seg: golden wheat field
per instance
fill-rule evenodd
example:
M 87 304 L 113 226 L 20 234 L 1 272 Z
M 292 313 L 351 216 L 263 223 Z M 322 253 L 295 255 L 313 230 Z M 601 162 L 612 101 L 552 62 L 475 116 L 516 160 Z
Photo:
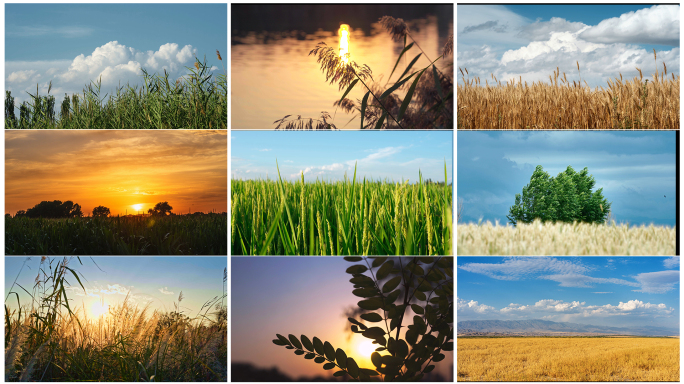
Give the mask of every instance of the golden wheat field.
M 543 223 L 536 221 L 530 224 L 519 224 L 515 226 L 494 225 L 490 221 L 480 224 L 461 224 L 457 226 L 457 254 L 465 256 L 486 255 L 566 255 L 570 256 L 597 255 L 676 255 L 676 227 L 658 226 L 653 225 L 637 227 L 613 223 L 609 225 L 601 224 L 549 222 Z
M 672 73 L 668 75 L 666 63 L 662 62 L 662 71 L 658 71 L 656 60 L 655 72 L 650 79 L 645 79 L 640 68 L 635 67 L 640 76 L 629 80 L 623 78 L 621 73 L 613 79 L 608 79 L 607 88 L 597 87 L 592 90 L 585 80 L 583 86 L 579 62 L 576 63 L 578 72 L 568 79 L 568 75 L 557 67 L 547 83 L 540 81 L 529 84 L 520 77 L 503 83 L 492 73 L 491 82 L 485 78 L 484 85 L 479 77 L 469 76 L 467 69 L 458 68 L 463 76 L 457 91 L 457 129 L 679 129 L 680 123 L 679 97 L 680 77 Z
M 457 342 L 457 381 L 679 381 L 680 376 L 679 357 L 679 338 L 578 338 L 574 337 L 544 338 L 468 338 L 458 337 Z

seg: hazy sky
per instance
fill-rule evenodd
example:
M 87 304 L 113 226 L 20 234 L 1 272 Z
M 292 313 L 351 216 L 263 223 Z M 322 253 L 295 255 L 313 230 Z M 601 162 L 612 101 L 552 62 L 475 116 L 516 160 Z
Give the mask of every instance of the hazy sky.
M 315 336 L 324 342 L 328 341 L 336 348 L 341 348 L 363 368 L 373 368 L 369 356 L 361 353 L 361 345 L 369 340 L 349 331 L 351 325 L 344 314 L 345 309 L 355 306 L 360 299 L 352 294 L 353 286 L 348 280 L 352 277 L 344 271 L 353 264 L 340 257 L 231 257 L 231 349 L 232 363 L 247 362 L 261 368 L 276 367 L 282 372 L 293 377 L 321 375 L 331 377 L 334 370 L 324 371 L 321 366 L 271 342 L 278 333 L 285 336 L 292 334 L 299 337 L 303 334 L 311 339 Z M 451 353 L 445 353 L 447 357 L 440 363 L 436 364 L 436 369 L 448 378 L 451 377 L 453 357 Z
M 51 94 L 56 96 L 58 106 L 65 94 L 81 93 L 86 85 L 102 76 L 102 97 L 120 84 L 142 84 L 142 66 L 149 74 L 168 72 L 173 80 L 190 72 L 184 67 L 192 67 L 196 56 L 202 61 L 206 54 L 207 62 L 217 74 L 225 72 L 215 53 L 218 49 L 224 57 L 223 66 L 227 68 L 225 56 L 227 52 L 227 4 L 7 4 L 5 8 L 5 76 L 6 89 L 11 91 L 17 105 L 28 97 L 26 90 L 35 93 L 37 83 L 41 94 L 45 95 L 52 79 Z
M 56 268 L 58 262 L 68 259 L 68 267 L 77 271 L 86 291 L 81 288 L 77 280 L 68 271 L 66 280 L 71 284 L 65 286 L 72 307 L 85 308 L 88 315 L 93 315 L 93 308 L 97 308 L 96 302 L 112 306 L 122 302 L 128 294 L 130 303 L 141 308 L 149 303 L 150 308 L 166 312 L 174 310 L 174 306 L 182 290 L 181 309 L 185 315 L 194 318 L 206 302 L 217 296 L 222 296 L 224 291 L 223 275 L 228 263 L 226 257 L 159 257 L 125 256 L 107 257 L 99 256 L 90 258 L 81 256 L 80 261 L 75 257 L 49 257 L 41 264 L 41 257 L 5 257 L 5 294 L 11 291 L 18 293 L 21 305 L 30 304 L 30 297 L 21 287 L 32 293 L 36 277 L 43 271 L 50 273 L 49 267 Z M 11 294 L 6 302 L 11 308 L 16 308 L 16 296 Z M 16 278 L 16 285 L 12 288 Z
M 565 71 L 570 82 L 579 79 L 576 62 L 579 62 L 582 78 L 592 87 L 600 86 L 607 87 L 607 79 L 622 75 L 630 79 L 640 75 L 635 67 L 639 67 L 646 78 L 651 79 L 656 70 L 653 49 L 657 52 L 658 72 L 663 71 L 663 60 L 667 66 L 668 71 L 679 75 L 680 55 L 680 14 L 679 5 L 612 5 L 457 5 L 458 26 L 457 41 L 458 67 L 467 68 L 471 78 L 478 75 L 484 85 L 486 79 L 492 84 L 491 73 L 503 82 L 522 76 L 522 82 L 547 81 L 558 66 L 561 76 Z
M 651 224 L 674 226 L 676 219 L 676 131 L 592 132 L 566 131 L 510 132 L 487 132 L 458 132 L 457 149 L 458 156 L 457 198 L 463 200 L 463 222 L 492 221 L 499 220 L 501 225 L 509 222 L 506 216 L 515 201 L 515 194 L 522 194 L 522 189 L 528 184 L 536 166 L 541 165 L 550 176 L 555 177 L 570 165 L 577 173 L 586 167 L 597 183 L 593 189 L 603 188 L 603 196 L 612 203 L 611 210 L 617 222 L 628 222 L 633 225 Z
M 343 180 L 346 171 L 348 178 L 353 178 L 355 163 L 357 167 L 357 179 L 387 179 L 397 182 L 408 179 L 412 182 L 417 182 L 421 170 L 424 179 L 430 178 L 434 181 L 444 181 L 444 167 L 446 162 L 448 181 L 452 182 L 453 142 L 453 133 L 449 131 L 385 131 L 381 132 L 359 131 L 304 132 L 288 131 L 231 131 L 231 177 L 237 179 L 266 179 L 267 175 L 272 179 L 277 177 L 276 158 L 282 179 L 299 179 L 303 171 L 305 180 L 313 181 L 317 178 L 327 180 Z
M 136 213 L 133 204 L 142 204 L 141 211 L 145 212 L 159 202 L 167 201 L 173 208 L 173 213 L 187 213 L 189 208 L 192 212 L 227 211 L 227 131 L 113 130 L 22 130 L 5 132 L 5 213 L 15 214 L 19 210 L 26 210 L 43 201 L 69 200 L 81 205 L 84 216 L 92 213 L 93 208 L 100 205 L 110 208 L 111 215 Z
M 590 257 L 519 257 L 511 258 L 489 257 L 459 257 L 457 275 L 457 320 L 524 320 L 539 319 L 555 321 L 614 326 L 659 326 L 679 328 L 679 268 L 679 257 L 626 257 L 622 258 Z

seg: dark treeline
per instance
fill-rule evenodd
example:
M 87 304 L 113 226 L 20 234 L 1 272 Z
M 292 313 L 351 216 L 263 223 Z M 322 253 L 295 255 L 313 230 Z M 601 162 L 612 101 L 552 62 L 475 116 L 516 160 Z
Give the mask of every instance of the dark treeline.
M 68 218 L 83 217 L 84 215 L 79 204 L 74 203 L 70 200 L 63 202 L 59 200 L 44 201 L 27 210 L 20 210 L 16 212 L 15 217 L 41 218 L 52 219 Z M 181 215 L 172 212 L 173 208 L 168 202 L 159 202 L 152 208 L 148 209 L 147 213 L 152 216 L 168 216 Z M 110 209 L 101 205 L 94 208 L 92 212 L 92 217 L 106 217 L 110 216 Z M 205 212 L 194 212 L 192 216 L 200 216 L 205 215 Z M 227 215 L 227 212 L 218 213 L 212 212 L 208 215 L 218 214 Z
M 349 381 L 350 377 L 346 374 L 339 379 L 331 376 L 327 378 L 321 375 L 310 377 L 302 376 L 298 378 L 291 377 L 284 373 L 279 371 L 277 367 L 267 368 L 259 368 L 249 363 L 231 363 L 231 380 L 234 382 L 291 382 L 295 381 L 302 382 L 334 382 Z M 430 382 L 442 382 L 449 381 L 443 375 L 433 372 L 426 374 L 423 381 Z
M 422 18 L 428 15 L 436 16 L 438 20 L 439 36 L 446 36 L 450 33 L 449 24 L 453 22 L 453 4 L 370 4 L 361 6 L 357 5 L 325 4 L 232 4 L 231 9 L 231 26 L 234 36 L 240 37 L 245 35 L 249 32 L 259 32 L 300 31 L 306 33 L 315 33 L 319 28 L 328 31 L 338 29 L 340 22 L 351 23 L 353 28 L 363 28 L 365 32 L 371 24 L 376 22 L 383 16 L 388 15 L 406 20 Z

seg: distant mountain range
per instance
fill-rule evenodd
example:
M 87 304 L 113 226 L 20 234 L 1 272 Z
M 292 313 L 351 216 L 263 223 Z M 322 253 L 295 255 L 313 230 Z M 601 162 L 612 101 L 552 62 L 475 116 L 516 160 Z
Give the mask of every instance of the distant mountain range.
M 464 335 L 572 335 L 623 335 L 646 336 L 679 336 L 679 329 L 662 327 L 616 327 L 600 326 L 572 323 L 541 320 L 475 320 L 473 321 L 459 321 L 457 324 L 457 335 Z

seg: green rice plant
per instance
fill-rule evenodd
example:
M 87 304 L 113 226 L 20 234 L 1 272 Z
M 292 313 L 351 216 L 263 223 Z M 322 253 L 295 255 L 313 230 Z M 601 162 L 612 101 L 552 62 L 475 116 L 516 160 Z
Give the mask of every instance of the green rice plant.
M 31 218 L 18 216 L 5 218 L 5 255 L 201 255 L 227 255 L 227 218 L 225 214 L 210 213 L 205 215 L 177 215 L 162 217 L 81 217 L 62 219 Z
M 445 359 L 444 351 L 453 351 L 453 257 L 417 257 L 413 258 L 363 257 L 344 257 L 349 262 L 363 262 L 347 268 L 346 273 L 352 275 L 350 281 L 355 289 L 351 292 L 364 300 L 359 301 L 360 320 L 353 317 L 347 318 L 351 324 L 351 331 L 372 340 L 377 347 L 370 357 L 375 369 L 362 368 L 341 348 L 335 349 L 330 342 L 323 342 L 317 337 L 310 339 L 302 334 L 300 339 L 290 333 L 288 337 L 278 334 L 272 342 L 322 366 L 324 370 L 338 369 L 332 376 L 350 378 L 354 381 L 419 381 L 436 368 L 436 363 Z
M 357 180 L 355 167 L 353 178 L 337 182 L 320 181 L 305 182 L 303 173 L 299 182 L 282 181 L 279 171 L 277 180 L 231 180 L 231 255 L 452 255 L 452 198 L 451 187 L 447 182 L 446 162 L 444 184 L 423 181 L 420 171 L 418 183 L 381 181 Z
M 676 255 L 677 227 L 657 226 L 653 225 L 636 227 L 613 222 L 608 225 L 593 223 L 582 223 L 544 222 L 537 220 L 529 224 L 519 223 L 515 226 L 494 225 L 490 222 L 477 224 L 464 224 L 458 225 L 457 251 L 459 255 L 565 255 L 570 256 L 597 255 Z
M 67 294 L 72 292 L 69 279 L 76 283 L 75 290 L 85 289 L 81 281 L 85 278 L 69 265 L 73 258 L 51 259 L 43 256 L 34 288 L 17 286 L 31 296 L 31 303 L 21 303 L 13 285 L 7 295 L 5 306 L 5 381 L 53 381 L 62 382 L 85 381 L 131 382 L 144 381 L 227 381 L 227 330 L 225 294 L 206 301 L 195 317 L 191 318 L 177 311 L 169 313 L 150 311 L 149 305 L 141 308 L 132 304 L 129 296 L 120 304 L 110 307 L 106 315 L 93 318 L 84 310 L 73 307 Z M 8 299 L 13 303 L 16 296 L 17 307 L 10 306 Z
M 169 75 L 164 69 L 164 74 L 150 74 L 143 68 L 143 86 L 118 86 L 114 95 L 101 95 L 101 79 L 92 82 L 85 87 L 81 95 L 65 96 L 60 109 L 60 119 L 56 118 L 54 113 L 55 99 L 50 93 L 51 82 L 46 96 L 39 95 L 37 86 L 35 95 L 29 93 L 31 100 L 21 104 L 19 121 L 14 114 L 14 99 L 9 91 L 6 91 L 5 111 L 5 127 L 9 129 L 227 129 L 227 73 L 212 76 L 205 57 L 203 62 L 196 58 L 193 67 L 186 67 L 190 73 L 178 79 L 174 83 L 169 81 Z M 217 59 L 222 60 L 220 53 L 217 50 Z

